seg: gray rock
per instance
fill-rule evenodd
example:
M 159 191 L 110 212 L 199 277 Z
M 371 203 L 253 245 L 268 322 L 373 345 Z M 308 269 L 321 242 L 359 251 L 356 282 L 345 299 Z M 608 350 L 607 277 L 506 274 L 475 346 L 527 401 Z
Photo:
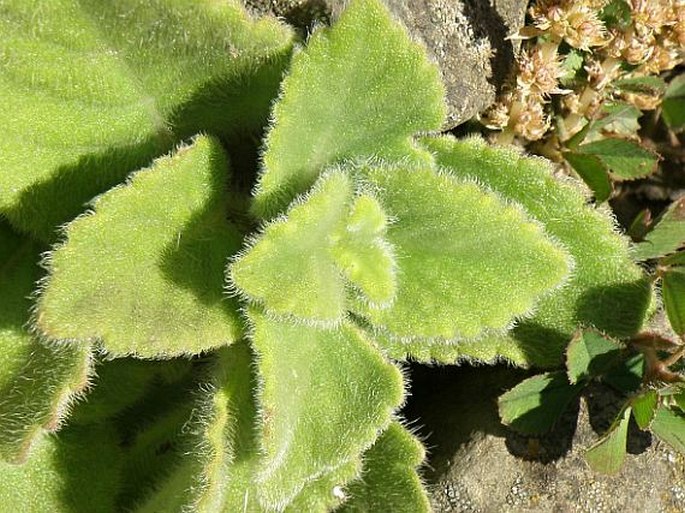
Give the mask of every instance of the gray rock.
M 497 396 L 521 380 L 526 374 L 506 368 L 433 369 L 424 372 L 412 387 L 418 396 L 405 412 L 408 418 L 422 424 L 428 446 L 432 448 L 428 474 L 435 512 L 476 513 L 626 513 L 675 513 L 685 511 L 685 457 L 632 426 L 629 434 L 628 453 L 622 470 L 615 477 L 594 473 L 583 460 L 583 453 L 609 425 L 623 400 L 606 387 L 591 387 L 576 408 L 571 408 L 552 433 L 541 438 L 525 437 L 513 433 L 499 423 L 496 406 Z
M 408 29 L 414 39 L 425 45 L 430 58 L 439 65 L 446 86 L 448 110 L 446 129 L 454 127 L 486 109 L 495 99 L 496 93 L 506 79 L 513 65 L 514 47 L 506 37 L 516 33 L 523 25 L 528 0 L 385 0 L 390 10 Z M 295 25 L 306 26 L 316 20 L 326 22 L 337 17 L 348 0 L 246 0 L 246 4 L 255 12 L 277 14 Z

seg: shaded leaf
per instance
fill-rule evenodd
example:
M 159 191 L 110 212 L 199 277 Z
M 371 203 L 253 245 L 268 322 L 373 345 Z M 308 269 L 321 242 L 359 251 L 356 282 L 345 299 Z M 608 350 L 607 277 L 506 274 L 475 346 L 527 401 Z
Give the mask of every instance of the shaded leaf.
M 596 156 L 612 173 L 617 179 L 631 180 L 647 176 L 656 171 L 659 156 L 634 142 L 623 139 L 607 138 L 584 144 L 578 147 L 578 151 L 585 154 Z
M 568 151 L 563 153 L 565 159 L 589 187 L 593 192 L 597 202 L 601 203 L 609 199 L 613 190 L 611 182 L 608 175 L 608 170 L 604 163 L 596 156 Z
M 283 82 L 281 96 L 273 111 L 273 125 L 267 137 L 262 172 L 255 190 L 254 211 L 261 217 L 269 218 L 283 211 L 295 196 L 307 191 L 325 166 L 344 159 L 361 156 L 429 160 L 429 155 L 416 147 L 412 140 L 413 135 L 421 131 L 438 130 L 444 118 L 443 89 L 437 68 L 428 61 L 422 48 L 412 42 L 403 27 L 393 22 L 385 6 L 378 0 L 354 0 L 332 28 L 319 30 L 313 34 L 304 50 L 294 56 L 289 73 Z
M 657 76 L 640 76 L 638 77 L 633 77 L 620 79 L 612 82 L 611 86 L 615 89 L 625 92 L 631 93 L 646 94 L 652 96 L 658 96 L 664 93 L 667 86 L 663 79 Z
M 351 483 L 345 493 L 350 497 L 340 509 L 339 513 L 373 513 L 383 511 L 391 511 L 395 513 L 418 513 L 431 511 L 430 502 L 415 469 L 425 459 L 425 450 L 419 441 L 397 422 L 393 422 L 366 453 L 364 457 L 364 469 L 359 479 Z
M 550 430 L 572 401 L 580 393 L 580 385 L 570 385 L 563 370 L 534 376 L 523 381 L 515 387 L 499 397 L 498 403 L 499 413 L 504 424 L 519 432 L 526 434 L 543 434 Z
M 673 268 L 663 273 L 662 278 L 662 294 L 665 310 L 672 328 L 678 335 L 685 336 L 685 269 L 679 268 Z
M 645 430 L 649 428 L 657 410 L 658 402 L 658 395 L 656 390 L 648 390 L 631 399 L 630 403 L 633 415 L 637 424 L 640 429 Z
M 625 29 L 629 27 L 632 21 L 631 10 L 630 5 L 624 0 L 610 0 L 601 10 L 599 14 L 600 19 L 609 27 L 616 27 L 621 29 Z
M 656 221 L 654 228 L 646 235 L 643 242 L 637 244 L 634 253 L 635 258 L 639 260 L 645 260 L 660 257 L 676 251 L 685 245 L 685 196 L 672 203 L 659 217 Z
M 241 236 L 226 220 L 225 189 L 227 178 L 227 162 L 219 143 L 208 137 L 198 137 L 191 146 L 179 149 L 174 155 L 157 160 L 151 168 L 136 173 L 125 186 L 118 187 L 99 197 L 94 204 L 94 211 L 76 220 L 66 228 L 66 241 L 52 253 L 49 262 L 51 273 L 39 301 L 37 319 L 39 328 L 51 339 L 100 340 L 108 352 L 115 355 L 134 354 L 145 358 L 193 353 L 232 342 L 240 334 L 241 326 L 235 302 L 225 299 L 222 286 L 226 259 L 240 248 Z
M 290 51 L 292 38 L 290 30 L 272 20 L 251 21 L 242 5 L 234 0 L 216 3 L 169 0 L 99 2 L 95 0 L 54 0 L 47 4 L 38 0 L 8 0 L 3 2 L 0 30 L 3 47 L 0 63 L 0 88 L 7 99 L 0 114 L 0 122 L 5 128 L 0 147 L 4 162 L 0 174 L 0 210 L 16 226 L 51 240 L 55 227 L 77 216 L 89 199 L 122 181 L 129 172 L 149 164 L 152 158 L 169 151 L 174 143 L 204 130 L 228 136 L 261 129 Z
M 682 454 L 685 454 L 685 412 L 678 412 L 662 406 L 658 409 L 650 427 L 652 432 L 660 439 Z
M 621 346 L 616 342 L 603 336 L 597 331 L 578 331 L 571 341 L 567 350 L 566 366 L 569 380 L 572 384 L 602 375 L 621 361 Z
M 46 344 L 34 338 L 27 329 L 32 303 L 29 299 L 36 281 L 42 274 L 37 264 L 42 246 L 15 234 L 0 219 L 0 336 L 0 460 L 16 462 L 25 458 L 31 445 L 44 429 L 56 430 L 74 397 L 86 386 L 90 367 L 90 346 L 86 344 Z
M 446 339 L 475 336 L 488 329 L 505 330 L 516 317 L 527 315 L 541 296 L 560 284 L 570 270 L 571 263 L 567 253 L 548 238 L 540 224 L 531 221 L 520 207 L 503 202 L 499 197 L 484 190 L 474 183 L 460 180 L 447 173 L 421 168 L 374 166 L 360 171 L 375 193 L 384 210 L 396 221 L 388 227 L 387 238 L 397 253 L 397 298 L 388 308 L 362 304 L 358 309 L 374 325 L 398 337 L 438 337 Z
M 665 93 L 662 103 L 662 116 L 668 126 L 674 131 L 679 132 L 685 128 L 685 75 L 681 74 L 673 79 L 670 83 Z
M 641 353 L 637 353 L 622 361 L 619 366 L 607 373 L 603 378 L 603 382 L 608 384 L 618 390 L 629 394 L 634 392 L 641 387 L 644 371 L 644 355 Z
M 585 459 L 593 470 L 605 474 L 616 474 L 621 468 L 625 459 L 627 436 L 631 410 L 631 406 L 627 406 L 600 440 L 585 452 Z

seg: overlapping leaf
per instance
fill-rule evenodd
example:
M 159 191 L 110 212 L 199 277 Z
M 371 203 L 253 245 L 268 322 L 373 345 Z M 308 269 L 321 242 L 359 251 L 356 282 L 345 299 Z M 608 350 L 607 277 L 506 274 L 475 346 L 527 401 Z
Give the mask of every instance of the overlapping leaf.
M 428 159 L 427 153 L 418 151 L 410 138 L 418 132 L 439 129 L 444 117 L 443 91 L 437 68 L 428 62 L 422 49 L 412 43 L 403 28 L 393 23 L 385 7 L 377 0 L 353 0 L 332 29 L 320 30 L 311 37 L 305 50 L 294 56 L 289 74 L 283 82 L 281 97 L 273 112 L 274 124 L 267 138 L 262 172 L 256 191 L 254 210 L 261 217 L 271 217 L 283 211 L 296 195 L 306 192 L 326 166 L 342 159 L 361 156 L 377 156 L 403 159 Z
M 0 460 L 16 461 L 24 458 L 33 440 L 44 429 L 56 429 L 72 396 L 86 386 L 90 359 L 90 347 L 86 344 L 45 344 L 33 337 L 26 329 L 30 314 L 31 302 L 28 298 L 31 294 L 36 281 L 41 274 L 37 264 L 42 246 L 15 234 L 0 220 L 0 339 Z
M 213 138 L 199 137 L 191 146 L 179 149 L 175 155 L 159 159 L 151 168 L 136 173 L 126 185 L 112 190 L 96 199 L 93 212 L 74 221 L 66 230 L 66 242 L 52 253 L 50 260 L 51 273 L 39 302 L 37 320 L 39 328 L 51 339 L 101 340 L 108 352 L 118 355 L 134 354 L 143 357 L 166 356 L 193 353 L 232 342 L 240 333 L 241 325 L 234 302 L 224 298 L 222 286 L 226 259 L 240 248 L 241 236 L 226 219 L 225 188 L 227 180 L 228 165 L 220 145 Z
M 47 3 L 39 0 L 7 0 L 0 7 L 0 38 L 3 42 L 0 77 L 3 105 L 0 117 L 4 132 L 0 145 L 4 165 L 0 171 L 0 210 L 18 227 L 50 239 L 55 226 L 73 218 L 93 196 L 122 181 L 129 172 L 148 164 L 152 158 L 169 150 L 174 143 L 201 130 L 224 134 L 259 129 L 267 116 L 270 101 L 275 95 L 291 44 L 291 33 L 273 20 L 251 21 L 237 0 L 217 3 L 182 0 L 135 0 L 99 1 L 55 0 Z
M 504 203 L 495 195 L 480 188 L 477 184 L 461 181 L 446 173 L 437 172 L 429 168 L 396 167 L 377 165 L 361 171 L 383 207 L 395 221 L 388 227 L 387 237 L 397 254 L 397 297 L 390 306 L 360 305 L 359 309 L 372 323 L 395 336 L 404 338 L 421 337 L 450 339 L 476 336 L 489 329 L 503 330 L 516 318 L 530 312 L 539 297 L 560 284 L 570 270 L 570 260 L 566 252 L 547 237 L 540 224 L 531 221 L 520 208 Z
M 660 257 L 674 252 L 685 245 L 685 196 L 673 202 L 660 216 L 652 230 L 647 233 L 644 241 L 637 244 L 634 254 L 635 258 L 642 260 Z
M 594 326 L 608 335 L 619 338 L 630 336 L 640 329 L 652 304 L 653 296 L 648 280 L 630 258 L 627 240 L 618 235 L 608 214 L 588 206 L 578 188 L 557 181 L 552 175 L 548 164 L 544 160 L 525 157 L 513 150 L 491 147 L 481 140 L 475 138 L 459 141 L 449 138 L 424 139 L 439 163 L 456 176 L 476 179 L 502 196 L 520 203 L 532 217 L 544 225 L 545 231 L 557 240 L 570 252 L 576 264 L 571 277 L 564 285 L 538 301 L 534 316 L 521 321 L 509 335 L 491 335 L 484 339 L 462 342 L 450 351 L 443 348 L 435 348 L 436 357 L 448 357 L 451 361 L 466 356 L 486 360 L 504 357 L 521 364 L 556 365 L 561 361 L 564 349 L 578 325 Z M 419 354 L 429 358 L 435 352 L 414 344 L 396 344 L 397 356 Z
M 249 298 L 263 303 L 266 309 L 281 315 L 288 314 L 308 320 L 332 323 L 340 321 L 347 308 L 345 277 L 365 294 L 369 300 L 382 304 L 390 302 L 394 296 L 394 264 L 391 251 L 382 238 L 386 223 L 385 215 L 375 200 L 366 194 L 355 199 L 352 178 L 340 171 L 335 171 L 322 177 L 310 194 L 294 204 L 285 217 L 268 224 L 249 250 L 231 265 L 231 283 Z

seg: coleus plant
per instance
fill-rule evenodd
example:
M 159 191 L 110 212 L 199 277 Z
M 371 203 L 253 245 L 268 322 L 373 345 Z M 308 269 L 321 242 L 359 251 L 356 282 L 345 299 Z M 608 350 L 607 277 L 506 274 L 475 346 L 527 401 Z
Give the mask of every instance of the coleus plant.
M 431 507 L 417 470 L 425 449 L 398 416 L 407 392 L 401 362 L 509 361 L 520 366 L 558 366 L 566 344 L 581 323 L 620 339 L 637 333 L 654 304 L 651 283 L 631 257 L 628 240 L 617 233 L 608 211 L 591 207 L 581 186 L 553 178 L 549 162 L 473 139 L 438 136 L 445 114 L 440 74 L 378 0 L 353 0 L 332 28 L 320 28 L 305 42 L 296 42 L 292 30 L 272 19 L 251 20 L 239 3 L 178 0 L 97 2 L 8 0 L 0 6 L 4 135 L 0 176 L 0 292 L 0 494 L 5 511 L 353 511 L 425 511 Z

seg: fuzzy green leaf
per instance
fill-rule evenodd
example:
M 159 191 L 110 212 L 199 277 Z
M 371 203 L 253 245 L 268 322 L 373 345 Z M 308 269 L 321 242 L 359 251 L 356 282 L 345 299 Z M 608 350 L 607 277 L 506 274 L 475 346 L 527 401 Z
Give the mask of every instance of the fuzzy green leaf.
M 347 158 L 365 156 L 428 160 L 430 155 L 417 149 L 411 140 L 414 133 L 439 129 L 444 117 L 443 90 L 437 68 L 428 61 L 423 50 L 411 41 L 404 29 L 392 20 L 385 6 L 378 0 L 353 0 L 333 27 L 315 32 L 304 50 L 294 56 L 289 74 L 283 82 L 281 96 L 273 111 L 274 124 L 267 137 L 262 173 L 256 188 L 254 211 L 261 217 L 271 217 L 283 211 L 294 197 L 308 190 L 325 166 Z
M 530 220 L 522 209 L 505 203 L 497 196 L 481 189 L 477 184 L 459 180 L 447 173 L 437 172 L 429 168 L 375 166 L 360 171 L 377 196 L 383 208 L 395 221 L 388 227 L 387 238 L 398 256 L 397 297 L 390 306 L 360 305 L 359 310 L 375 325 L 398 337 L 421 337 L 450 339 L 475 336 L 489 329 L 505 329 L 516 317 L 528 314 L 540 296 L 559 284 L 566 276 L 571 266 L 568 254 L 547 238 L 540 225 Z
M 678 132 L 682 131 L 685 127 L 685 75 L 681 74 L 672 80 L 667 89 L 662 102 L 662 115 L 664 120 L 671 129 Z
M 665 407 L 660 407 L 657 411 L 650 427 L 652 432 L 660 439 L 682 454 L 685 454 L 685 412 L 678 412 Z
M 594 471 L 609 475 L 616 474 L 621 468 L 625 459 L 628 428 L 630 419 L 631 407 L 627 406 L 621 413 L 614 423 L 598 442 L 585 452 L 585 459 Z
M 534 376 L 523 381 L 500 397 L 498 401 L 499 413 L 503 423 L 515 430 L 525 434 L 543 434 L 551 429 L 573 399 L 577 396 L 580 391 L 579 385 L 570 385 L 565 374 L 562 370 Z
M 0 337 L 0 460 L 19 461 L 24 459 L 31 444 L 43 429 L 53 430 L 57 428 L 72 398 L 85 387 L 90 367 L 90 347 L 86 344 L 46 344 L 33 337 L 26 328 L 30 314 L 31 303 L 29 299 L 36 281 L 42 274 L 37 264 L 42 246 L 15 234 L 4 223 L 0 221 Z
M 645 430 L 649 428 L 657 410 L 658 402 L 658 395 L 656 390 L 648 390 L 631 399 L 630 404 L 632 408 L 633 415 L 637 424 L 640 429 Z
M 349 486 L 346 493 L 351 498 L 339 509 L 340 513 L 374 513 L 384 511 L 396 513 L 418 513 L 431 511 L 430 503 L 415 468 L 422 463 L 425 457 L 425 450 L 419 441 L 397 422 L 393 422 L 368 451 L 364 457 L 364 469 L 360 478 Z
M 681 268 L 674 268 L 665 272 L 662 276 L 662 293 L 665 309 L 672 328 L 678 335 L 685 336 L 685 269 Z
M 241 236 L 226 220 L 225 190 L 228 165 L 219 143 L 208 137 L 200 137 L 190 146 L 179 149 L 174 155 L 157 160 L 151 168 L 136 173 L 126 185 L 116 188 L 101 196 L 94 203 L 94 211 L 76 220 L 66 228 L 66 241 L 52 253 L 49 261 L 51 273 L 39 301 L 37 321 L 40 329 L 51 339 L 100 339 L 108 352 L 117 355 L 133 354 L 143 357 L 167 356 L 193 353 L 232 342 L 240 333 L 241 325 L 234 301 L 225 299 L 222 286 L 226 259 L 240 248 Z
M 635 258 L 639 260 L 645 260 L 660 257 L 674 252 L 685 245 L 685 196 L 675 201 L 661 214 L 654 227 L 645 237 L 645 240 L 636 246 L 634 254 Z
M 283 315 L 287 314 L 309 320 L 332 323 L 340 321 L 346 309 L 346 294 L 345 277 L 359 288 L 369 300 L 378 303 L 388 303 L 395 295 L 394 265 L 390 249 L 382 238 L 386 223 L 385 215 L 376 201 L 366 194 L 354 199 L 352 179 L 338 170 L 321 177 L 311 192 L 293 205 L 286 215 L 266 225 L 261 235 L 244 254 L 233 263 L 230 269 L 230 282 L 250 299 L 261 302 L 268 311 Z
M 55 226 L 75 218 L 88 200 L 123 180 L 129 172 L 149 164 L 152 158 L 169 150 L 174 143 L 204 130 L 227 136 L 261 129 L 291 48 L 291 31 L 272 20 L 252 21 L 238 1 L 198 2 L 187 0 L 116 1 L 38 0 L 6 0 L 0 8 L 0 38 L 3 42 L 0 64 L 0 87 L 4 99 L 0 117 L 4 132 L 0 143 L 3 165 L 0 174 L 0 211 L 19 227 L 51 240 Z
M 567 350 L 566 364 L 569 381 L 573 384 L 594 377 L 600 376 L 617 364 L 621 359 L 621 346 L 614 341 L 603 336 L 599 333 L 594 331 L 579 331 L 574 336 Z
M 589 207 L 580 189 L 553 179 L 550 166 L 545 160 L 526 157 L 511 149 L 489 146 L 479 138 L 457 141 L 449 137 L 424 139 L 425 144 L 435 155 L 438 162 L 456 176 L 476 179 L 503 197 L 522 204 L 531 217 L 538 220 L 549 234 L 570 252 L 576 265 L 571 276 L 564 286 L 539 300 L 532 316 L 519 322 L 515 329 L 506 335 L 490 335 L 486 338 L 461 342 L 456 347 L 460 355 L 487 361 L 503 357 L 524 365 L 535 364 L 543 366 L 559 365 L 569 340 L 579 325 L 594 326 L 609 336 L 620 338 L 633 335 L 642 327 L 653 300 L 651 288 L 641 269 L 630 258 L 627 241 L 616 232 L 612 219 L 606 212 Z M 406 347 L 405 355 L 413 351 L 414 347 Z M 400 358 L 402 352 L 392 354 Z
M 657 165 L 659 159 L 658 155 L 644 148 L 635 142 L 623 139 L 607 138 L 584 144 L 578 147 L 578 151 L 587 155 L 594 155 L 609 169 L 616 178 L 626 180 L 631 180 L 645 177 L 656 171 Z
M 263 415 L 262 432 L 263 459 L 257 478 L 262 504 L 267 508 L 279 509 L 289 502 L 301 490 L 303 485 L 354 459 L 377 438 L 379 432 L 389 422 L 392 411 L 401 404 L 403 397 L 403 382 L 401 374 L 395 366 L 385 360 L 359 329 L 348 322 L 333 330 L 318 329 L 274 320 L 252 309 L 250 316 L 253 323 L 253 343 L 258 356 L 261 383 L 260 406 Z
M 602 203 L 610 198 L 612 191 L 612 185 L 608 175 L 608 170 L 604 163 L 597 157 L 592 155 L 568 151 L 562 154 L 566 160 L 590 188 L 593 192 L 597 202 Z

